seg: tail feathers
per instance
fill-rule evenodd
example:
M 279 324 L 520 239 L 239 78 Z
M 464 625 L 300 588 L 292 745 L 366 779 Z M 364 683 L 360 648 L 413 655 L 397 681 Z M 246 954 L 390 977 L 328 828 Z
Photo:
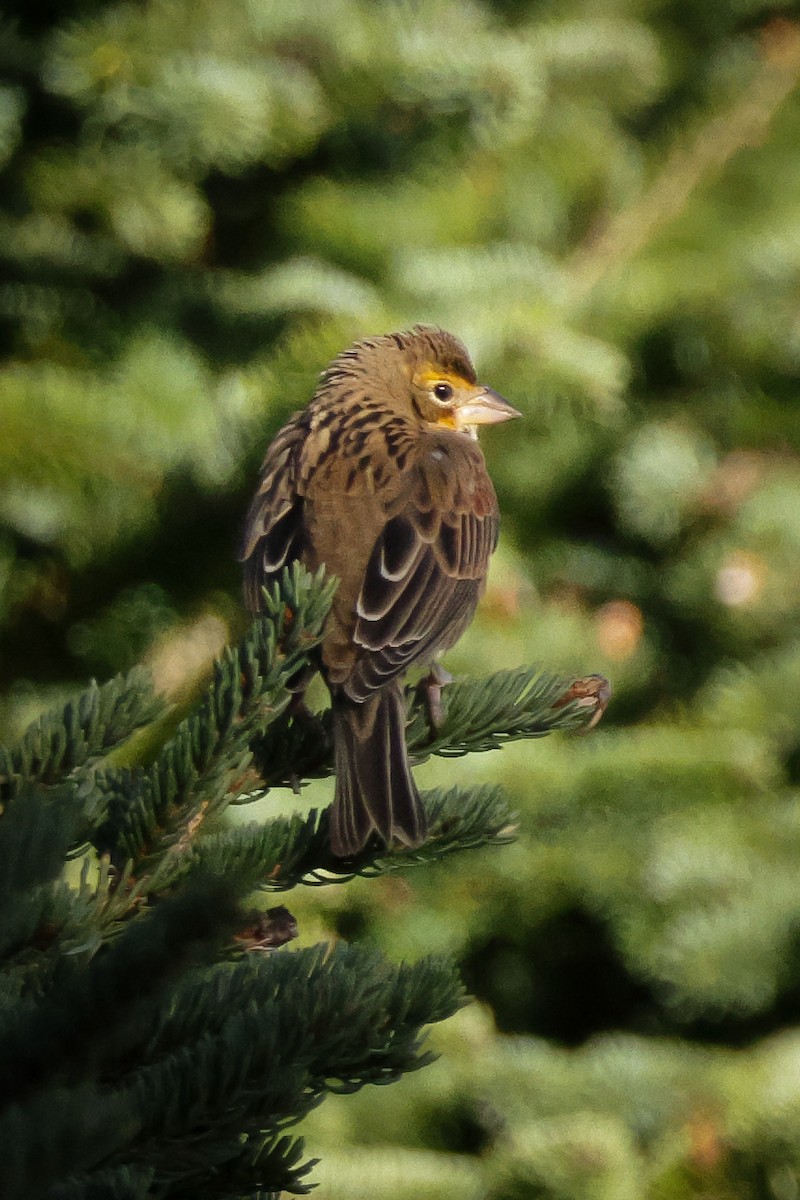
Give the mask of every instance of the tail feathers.
M 400 842 L 410 847 L 418 846 L 426 837 L 426 822 L 418 791 L 412 777 L 405 744 L 406 708 L 400 683 L 392 683 L 363 703 L 357 704 L 342 696 L 335 697 L 333 707 L 335 748 L 336 788 L 330 823 L 331 848 L 337 857 L 347 857 L 359 852 L 374 829 L 387 844 Z

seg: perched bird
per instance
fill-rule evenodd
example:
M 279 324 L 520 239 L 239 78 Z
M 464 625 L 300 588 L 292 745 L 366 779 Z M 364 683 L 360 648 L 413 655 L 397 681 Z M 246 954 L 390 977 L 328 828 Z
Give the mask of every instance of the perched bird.
M 295 558 L 313 572 L 322 564 L 339 582 L 323 636 L 320 667 L 332 697 L 336 785 L 330 824 L 331 848 L 338 858 L 356 854 L 375 830 L 386 844 L 420 845 L 427 825 L 406 752 L 403 677 L 411 665 L 432 665 L 438 653 L 452 646 L 468 626 L 484 589 L 487 567 L 498 538 L 498 502 L 476 439 L 476 425 L 499 423 L 520 414 L 497 393 L 479 383 L 463 342 L 437 327 L 417 326 L 411 330 L 362 340 L 340 354 L 328 367 L 309 406 L 289 419 L 267 450 L 257 491 L 247 515 L 241 558 L 244 565 L 246 603 L 255 612 L 263 605 L 262 587 Z

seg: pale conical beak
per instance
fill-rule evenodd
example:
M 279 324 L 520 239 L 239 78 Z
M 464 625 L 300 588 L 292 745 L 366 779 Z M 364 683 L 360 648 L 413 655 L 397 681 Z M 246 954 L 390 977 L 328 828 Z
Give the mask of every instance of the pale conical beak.
M 477 392 L 471 400 L 456 407 L 453 415 L 457 429 L 468 426 L 499 423 L 523 415 L 512 406 L 498 393 L 490 388 L 484 388 Z

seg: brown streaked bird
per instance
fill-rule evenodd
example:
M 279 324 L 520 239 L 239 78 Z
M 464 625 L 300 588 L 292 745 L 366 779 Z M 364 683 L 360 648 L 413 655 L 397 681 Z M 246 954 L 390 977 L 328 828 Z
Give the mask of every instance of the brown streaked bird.
M 268 448 L 257 491 L 248 513 L 242 552 L 246 603 L 254 612 L 263 606 L 262 587 L 295 558 L 314 572 L 322 563 L 339 581 L 321 645 L 321 669 L 332 697 L 336 785 L 330 824 L 331 849 L 338 858 L 354 855 L 375 831 L 387 843 L 417 847 L 426 837 L 425 817 L 409 764 L 405 741 L 404 674 L 413 665 L 429 666 L 465 632 L 483 591 L 489 560 L 498 540 L 498 502 L 476 439 L 476 427 L 521 415 L 496 392 L 479 384 L 467 350 L 458 338 L 436 327 L 416 326 L 412 330 L 362 340 L 338 356 L 327 369 L 309 406 L 289 420 Z

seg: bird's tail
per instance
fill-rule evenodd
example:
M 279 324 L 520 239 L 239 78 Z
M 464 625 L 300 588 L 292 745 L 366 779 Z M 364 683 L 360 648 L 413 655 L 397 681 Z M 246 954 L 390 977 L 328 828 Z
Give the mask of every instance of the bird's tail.
M 347 857 L 358 852 L 374 829 L 386 843 L 400 842 L 410 847 L 418 846 L 426 837 L 426 822 L 419 795 L 411 773 L 405 742 L 406 709 L 400 681 L 393 681 L 363 703 L 356 703 L 341 694 L 333 699 L 333 723 L 335 747 L 336 787 L 330 822 L 331 847 L 336 857 Z

